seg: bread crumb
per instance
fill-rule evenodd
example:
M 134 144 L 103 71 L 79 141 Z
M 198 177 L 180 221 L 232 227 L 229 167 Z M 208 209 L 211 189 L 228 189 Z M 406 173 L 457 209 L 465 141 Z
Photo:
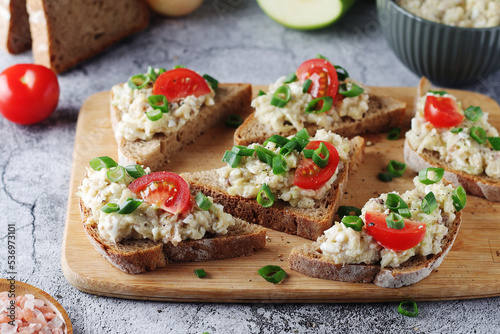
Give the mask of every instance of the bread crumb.
M 365 145 L 368 146 L 372 146 L 373 144 L 373 142 L 371 141 L 367 141 Z
M 271 238 L 267 236 L 266 235 L 266 240 L 267 242 L 271 242 Z
M 283 254 L 278 254 L 277 257 L 279 258 L 283 256 Z

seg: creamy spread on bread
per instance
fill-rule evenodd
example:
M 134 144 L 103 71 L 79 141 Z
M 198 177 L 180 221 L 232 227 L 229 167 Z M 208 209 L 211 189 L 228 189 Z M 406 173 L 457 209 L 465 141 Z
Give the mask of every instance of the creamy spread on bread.
M 189 239 L 194 240 L 203 238 L 206 233 L 227 234 L 229 227 L 235 225 L 234 217 L 224 212 L 221 205 L 213 203 L 208 210 L 202 210 L 194 200 L 191 212 L 174 215 L 146 202 L 142 203 L 136 210 L 129 214 L 109 213 L 102 212 L 101 208 L 108 203 L 122 204 L 129 198 L 138 198 L 128 187 L 134 179 L 128 175 L 118 182 L 113 182 L 107 178 L 107 167 L 97 171 L 87 167 L 87 173 L 80 186 L 77 195 L 81 198 L 84 207 L 90 210 L 90 216 L 86 224 L 97 224 L 99 233 L 102 238 L 112 243 L 117 243 L 124 239 L 132 238 L 137 239 L 149 239 L 166 243 L 170 242 L 175 245 L 184 240 Z M 148 174 L 150 169 L 145 169 Z
M 112 86 L 112 97 L 111 105 L 119 110 L 121 117 L 115 129 L 115 136 L 119 138 L 123 138 L 129 141 L 133 141 L 138 139 L 145 140 L 152 139 L 156 133 L 166 133 L 178 131 L 185 123 L 197 116 L 202 106 L 205 105 L 209 106 L 214 104 L 215 91 L 208 85 L 210 89 L 210 93 L 197 97 L 193 95 L 188 96 L 178 103 L 169 103 L 169 112 L 163 114 L 159 120 L 152 121 L 146 116 L 146 112 L 153 111 L 153 107 L 148 103 L 148 97 L 152 95 L 153 87 L 151 83 L 140 89 L 133 89 L 129 87 L 127 83 Z
M 430 92 L 418 99 L 416 110 L 416 114 L 411 123 L 411 130 L 406 133 L 406 138 L 411 148 L 420 154 L 426 150 L 437 153 L 440 159 L 454 169 L 474 175 L 478 175 L 484 173 L 488 176 L 495 178 L 500 178 L 500 152 L 493 149 L 487 140 L 485 144 L 480 144 L 469 135 L 471 127 L 478 126 L 485 130 L 487 137 L 498 137 L 498 131 L 488 123 L 488 113 L 484 112 L 483 116 L 478 121 L 471 121 L 465 117 L 462 123 L 452 128 L 439 128 L 435 127 L 424 118 L 424 109 L 427 96 L 436 95 Z M 450 130 L 462 128 L 462 131 L 454 133 Z M 447 94 L 444 96 L 456 99 L 453 95 Z M 460 102 L 456 101 L 461 110 L 459 111 L 463 113 Z
M 349 159 L 350 148 L 350 144 L 349 140 L 331 132 L 320 129 L 310 140 L 319 140 L 331 143 L 338 150 L 340 161 L 336 171 L 328 181 L 318 189 L 303 189 L 294 185 L 293 181 L 294 177 L 294 172 L 304 154 L 293 150 L 290 154 L 285 157 L 288 171 L 285 174 L 275 175 L 272 168 L 269 164 L 262 162 L 255 154 L 248 157 L 244 157 L 236 169 L 229 166 L 224 167 L 217 170 L 219 177 L 219 182 L 227 187 L 227 190 L 230 195 L 238 195 L 247 198 L 256 198 L 263 184 L 266 183 L 276 197 L 289 203 L 292 207 L 309 208 L 314 207 L 315 201 L 323 198 L 337 178 L 339 170 Z M 280 149 L 275 143 L 269 142 L 265 147 L 274 153 L 278 153 Z M 255 148 L 258 144 L 251 144 L 247 148 Z
M 444 237 L 448 234 L 447 224 L 455 220 L 456 216 L 456 210 L 453 204 L 452 194 L 454 187 L 450 184 L 446 185 L 442 180 L 434 184 L 426 185 L 420 182 L 418 176 L 413 181 L 415 188 L 400 195 L 407 204 L 412 216 L 411 220 L 423 222 L 426 224 L 426 232 L 422 241 L 417 245 L 407 250 L 401 251 L 395 251 L 382 247 L 367 232 L 365 227 L 359 232 L 347 227 L 342 223 L 336 222 L 333 227 L 325 231 L 320 248 L 326 257 L 339 264 L 374 264 L 380 261 L 381 267 L 398 267 L 415 255 L 425 256 L 438 253 L 442 250 Z M 384 204 L 387 199 L 387 194 L 383 194 L 378 198 L 371 198 L 362 209 L 361 219 L 365 222 L 365 213 L 371 211 L 389 213 L 389 209 Z M 421 208 L 422 198 L 432 190 L 438 207 L 429 214 L 424 213 Z
M 303 83 L 299 81 L 284 84 L 286 77 L 281 77 L 275 83 L 270 85 L 267 93 L 257 97 L 252 101 L 251 105 L 255 110 L 255 117 L 262 123 L 270 125 L 275 132 L 286 132 L 294 129 L 299 130 L 303 129 L 306 124 L 315 124 L 325 128 L 334 122 L 340 121 L 342 117 L 348 117 L 355 120 L 362 119 L 368 109 L 369 95 L 365 92 L 355 97 L 346 97 L 341 101 L 334 105 L 330 111 L 319 113 L 304 113 L 309 102 L 313 100 L 311 94 L 303 91 Z M 281 108 L 271 104 L 272 97 L 276 90 L 286 84 L 290 89 L 291 93 L 291 97 L 287 104 Z M 346 78 L 345 83 L 355 83 L 360 86 L 362 86 L 350 78 Z

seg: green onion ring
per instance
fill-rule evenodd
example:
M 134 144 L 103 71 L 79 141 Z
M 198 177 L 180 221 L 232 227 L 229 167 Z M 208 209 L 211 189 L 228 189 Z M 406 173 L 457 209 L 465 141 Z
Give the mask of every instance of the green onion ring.
M 195 275 L 199 278 L 203 278 L 207 276 L 207 275 L 204 269 L 195 269 L 194 271 Z
M 403 301 L 399 304 L 398 308 L 398 312 L 403 315 L 405 316 L 412 317 L 416 317 L 418 314 L 418 307 L 416 302 L 412 301 Z M 404 308 L 409 308 L 407 307 L 412 308 L 413 311 L 404 310 L 406 309 Z
M 322 59 L 328 61 L 329 61 L 329 59 L 322 55 L 318 53 L 317 55 L 316 53 L 316 58 L 318 59 Z
M 276 144 L 276 146 L 281 147 L 287 144 L 289 141 L 288 139 L 282 136 L 278 135 L 274 134 L 276 135 L 273 135 L 263 143 L 263 146 L 268 146 L 266 145 L 270 142 L 272 142 Z
M 341 221 L 345 226 L 349 228 L 349 227 L 356 231 L 361 231 L 364 224 L 363 220 L 358 216 L 344 216 L 341 220 Z
M 343 81 L 347 79 L 349 76 L 348 72 L 341 66 L 335 65 L 334 66 L 334 67 L 336 70 L 338 78 L 339 81 Z
M 227 163 L 230 167 L 234 168 L 238 167 L 239 164 L 241 159 L 241 156 L 232 151 L 225 151 L 225 153 L 222 159 L 222 161 Z
M 480 144 L 484 144 L 486 142 L 487 136 L 485 131 L 483 128 L 476 126 L 470 128 L 469 134 L 474 140 Z
M 313 159 L 312 158 L 315 150 L 313 149 L 305 149 L 301 152 L 303 153 L 305 158 Z
M 385 203 L 386 207 L 392 211 L 406 218 L 411 218 L 411 214 L 408 206 L 406 202 L 398 195 L 393 193 L 389 193 L 387 196 L 387 199 Z
M 307 129 L 304 128 L 302 129 L 295 134 L 295 137 L 302 139 L 304 139 L 308 140 L 309 138 L 309 134 L 307 130 Z
M 146 112 L 146 117 L 151 121 L 156 121 L 160 120 L 163 116 L 163 112 L 159 109 L 156 109 Z
M 407 166 L 405 163 L 399 162 L 395 160 L 391 160 L 387 167 L 388 173 L 392 177 L 401 177 L 404 173 L 407 167 Z
M 154 81 L 156 80 L 158 75 L 157 74 L 152 66 L 148 66 L 147 73 L 147 74 L 153 82 Z
M 478 106 L 470 106 L 464 111 L 465 117 L 474 122 L 479 120 L 483 115 L 483 113 L 482 109 Z
M 267 94 L 263 91 L 261 90 L 260 90 L 259 89 L 258 96 L 262 96 Z
M 204 74 L 203 77 L 208 83 L 212 88 L 215 92 L 218 89 L 219 81 L 207 74 Z
M 457 212 L 462 210 L 465 207 L 467 200 L 466 192 L 462 186 L 457 187 L 452 193 L 452 196 L 453 204 Z
M 426 185 L 433 184 L 438 182 L 443 178 L 444 174 L 444 169 L 440 168 L 430 167 L 420 171 L 418 175 L 419 177 L 419 181 L 422 183 Z M 435 174 L 434 178 L 429 178 L 429 174 L 430 172 L 434 172 Z
M 284 83 L 291 83 L 297 80 L 297 76 L 296 76 L 295 72 L 291 72 L 293 73 L 288 74 L 285 79 Z
M 255 153 L 255 149 L 251 149 L 246 147 L 247 146 L 235 145 L 232 149 L 231 151 L 235 153 L 239 156 L 251 156 Z
M 362 213 L 360 209 L 356 207 L 352 206 L 340 206 L 338 209 L 337 213 L 340 218 L 341 219 L 346 216 L 351 216 L 351 213 L 354 213 L 355 216 L 360 216 Z
M 186 66 L 181 64 L 177 65 L 176 64 L 173 68 L 173 69 L 186 68 Z
M 309 102 L 305 110 L 305 114 L 315 113 L 317 114 L 329 111 L 332 108 L 333 104 L 333 98 L 330 96 L 327 96 L 323 97 L 317 98 Z M 321 109 L 317 110 L 316 109 L 316 108 L 320 102 L 322 100 L 322 104 Z
M 128 198 L 127 200 L 120 205 L 120 209 L 116 212 L 119 214 L 129 214 L 135 211 L 143 202 L 143 200 L 138 199 Z
M 201 192 L 198 192 L 195 198 L 197 205 L 203 210 L 207 211 L 212 206 L 212 202 Z
M 500 137 L 487 137 L 487 141 L 488 140 L 490 144 L 493 149 L 493 150 L 498 151 L 500 150 Z
M 448 93 L 445 91 L 435 91 L 429 90 L 428 93 L 433 93 L 431 94 L 442 96 Z
M 122 166 L 117 166 L 107 171 L 107 177 L 110 181 L 114 182 L 118 182 L 122 180 L 126 174 L 125 168 Z
M 271 166 L 273 165 L 273 158 L 278 155 L 277 154 L 261 146 L 257 146 L 255 147 L 256 151 L 255 151 L 259 160 Z
M 457 128 L 450 130 L 450 132 L 455 134 L 458 133 L 462 132 L 463 130 L 463 128 Z
M 118 204 L 109 202 L 111 203 L 108 203 L 102 207 L 101 206 L 101 211 L 102 211 L 109 214 L 110 213 L 118 211 L 120 208 Z
M 103 168 L 110 168 L 118 166 L 118 164 L 111 158 L 107 156 L 102 156 L 92 159 L 89 163 L 89 164 L 93 170 L 98 171 Z
M 151 80 L 149 76 L 146 74 L 138 74 L 131 77 L 128 82 L 128 86 L 133 90 L 137 89 L 141 89 L 145 87 Z
M 295 140 L 290 140 L 280 149 L 279 154 L 285 156 L 286 156 L 291 153 L 295 148 L 295 150 L 301 145 Z
M 263 207 L 270 207 L 274 204 L 275 198 L 275 197 L 268 185 L 264 183 L 261 188 L 257 196 L 257 202 Z M 263 197 L 265 194 L 265 198 Z
M 152 108 L 156 110 L 157 109 L 164 113 L 170 112 L 169 111 L 169 106 L 168 101 L 164 95 L 152 95 L 148 97 L 148 102 Z
M 387 139 L 390 140 L 395 140 L 399 139 L 401 131 L 402 130 L 398 127 L 393 127 L 388 133 Z
M 386 223 L 388 228 L 397 229 L 399 230 L 404 228 L 405 224 L 404 222 L 404 218 L 400 215 L 394 212 L 391 212 L 386 218 Z
M 288 102 L 290 101 L 291 97 L 291 90 L 289 86 L 285 85 L 283 85 L 276 90 L 271 100 L 270 104 L 279 108 L 281 108 L 285 107 Z
M 431 214 L 437 207 L 437 202 L 434 194 L 431 190 L 423 199 L 421 205 L 421 210 L 425 213 L 427 214 Z
M 265 279 L 265 280 L 274 284 L 276 284 L 282 282 L 283 280 L 287 275 L 286 273 L 281 267 L 273 265 L 268 265 L 263 267 L 258 270 L 259 275 Z
M 286 160 L 283 156 L 279 155 L 278 155 L 273 158 L 272 163 L 273 173 L 276 175 L 280 175 L 285 173 L 288 171 L 288 167 L 286 161 Z
M 303 86 L 302 92 L 305 93 L 307 93 L 309 90 L 312 83 L 312 80 L 308 79 L 304 81 Z
M 128 165 L 130 166 L 125 166 L 125 169 L 130 176 L 134 178 L 138 178 L 145 175 L 146 174 L 144 170 L 141 165 Z
M 159 76 L 167 71 L 166 70 L 165 68 L 159 68 L 157 72 L 157 76 Z
M 229 115 L 228 115 L 225 121 L 225 125 L 228 127 L 235 128 L 239 127 L 243 122 L 243 120 L 241 116 L 237 114 L 231 114 Z
M 321 168 L 325 168 L 328 164 L 329 160 L 329 152 L 326 146 L 322 141 L 319 146 L 316 150 L 314 150 L 312 157 L 313 162 L 319 167 Z
M 339 84 L 339 88 L 338 92 L 342 95 L 346 97 L 355 97 L 360 95 L 364 93 L 364 89 L 356 84 L 352 83 L 346 84 Z M 349 85 L 349 89 L 347 89 L 348 84 Z
M 379 180 L 385 182 L 390 182 L 392 181 L 392 177 L 388 174 L 384 173 L 379 173 L 378 176 Z

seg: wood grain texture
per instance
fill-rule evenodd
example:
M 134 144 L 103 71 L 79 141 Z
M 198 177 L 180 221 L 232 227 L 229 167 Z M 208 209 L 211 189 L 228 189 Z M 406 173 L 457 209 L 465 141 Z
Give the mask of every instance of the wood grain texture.
M 15 281 L 14 285 L 15 287 L 15 295 L 19 296 L 27 294 L 31 294 L 35 296 L 35 298 L 42 300 L 49 306 L 56 311 L 56 315 L 60 317 L 64 320 L 65 324 L 64 333 L 67 334 L 73 334 L 72 324 L 67 313 L 63 307 L 59 303 L 59 302 L 50 295 L 44 291 L 36 287 L 26 283 L 19 281 Z M 11 282 L 6 279 L 0 278 L 0 291 L 12 291 Z
M 454 246 L 441 266 L 425 279 L 414 285 L 397 289 L 384 289 L 371 284 L 346 283 L 310 278 L 289 269 L 287 260 L 290 250 L 294 247 L 310 241 L 299 237 L 268 230 L 269 239 L 266 247 L 250 257 L 197 263 L 174 263 L 155 271 L 137 275 L 128 275 L 115 268 L 97 253 L 86 238 L 82 228 L 76 192 L 89 160 L 97 156 L 108 155 L 117 159 L 117 146 L 112 134 L 108 111 L 109 102 L 108 91 L 90 96 L 83 106 L 79 115 L 76 134 L 66 222 L 62 250 L 62 267 L 67 280 L 78 289 L 92 294 L 134 299 L 159 300 L 195 302 L 380 302 L 384 301 L 465 299 L 487 297 L 500 295 L 500 204 L 469 196 L 461 229 Z M 395 141 L 386 140 L 386 134 L 365 136 L 369 144 L 366 149 L 365 160 L 358 172 L 352 176 L 340 204 L 361 207 L 369 199 L 385 192 L 396 191 L 402 192 L 413 188 L 412 180 L 415 174 L 408 171 L 400 178 L 388 183 L 380 182 L 377 177 L 391 160 L 403 161 L 403 148 L 404 136 Z M 220 124 L 200 137 L 164 169 L 176 172 L 190 172 L 224 166 L 221 160 L 224 150 L 232 148 L 234 130 Z M 495 101 L 483 95 L 465 91 L 449 90 L 467 105 L 481 105 L 484 112 L 490 112 L 490 122 L 500 129 L 500 108 Z M 415 88 L 372 87 L 376 93 L 395 97 L 407 103 L 407 116 L 405 120 L 403 131 L 407 131 L 413 108 Z M 270 264 L 282 266 L 289 275 L 281 284 L 274 285 L 263 280 L 257 273 L 258 268 Z M 197 279 L 192 270 L 202 268 L 209 274 L 205 279 Z M 253 86 L 254 94 L 267 87 Z M 242 113 L 243 117 L 251 112 L 250 108 Z

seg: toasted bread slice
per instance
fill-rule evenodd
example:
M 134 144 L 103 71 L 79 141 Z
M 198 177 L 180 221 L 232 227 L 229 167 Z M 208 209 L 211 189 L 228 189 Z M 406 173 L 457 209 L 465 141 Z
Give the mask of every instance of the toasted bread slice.
M 410 169 L 416 172 L 427 167 L 437 167 L 445 169 L 445 173 L 444 178 L 450 181 L 456 186 L 462 186 L 468 194 L 484 198 L 490 201 L 500 202 L 500 179 L 487 176 L 484 172 L 478 175 L 473 175 L 453 168 L 448 164 L 441 160 L 437 152 L 426 150 L 419 154 L 409 143 L 406 138 L 404 146 L 404 158 L 407 165 Z M 429 81 L 423 76 L 418 86 L 416 100 L 427 93 L 431 86 Z
M 146 239 L 126 239 L 116 244 L 112 244 L 100 237 L 96 223 L 89 220 L 91 216 L 89 210 L 80 202 L 80 209 L 85 232 L 89 240 L 96 250 L 113 265 L 122 271 L 129 274 L 136 274 L 166 266 L 170 262 L 191 262 L 217 260 L 250 255 L 255 251 L 264 247 L 266 242 L 266 230 L 258 225 L 250 224 L 236 218 L 236 224 L 228 229 L 228 235 L 210 235 L 198 240 L 189 240 L 183 241 L 176 246 Z
M 396 288 L 416 283 L 426 277 L 441 264 L 451 248 L 458 233 L 462 218 L 462 212 L 458 212 L 454 221 L 447 223 L 448 233 L 444 238 L 442 242 L 442 251 L 436 254 L 429 255 L 425 257 L 420 255 L 415 256 L 406 261 L 400 266 L 396 268 L 388 267 L 383 268 L 379 265 L 375 264 L 371 265 L 359 264 L 339 264 L 335 263 L 326 257 L 322 252 L 320 248 L 321 243 L 325 240 L 325 236 L 320 237 L 317 242 L 310 244 L 306 244 L 292 249 L 289 258 L 289 264 L 291 269 L 312 277 L 346 282 L 359 283 L 373 283 L 379 286 L 389 288 Z
M 254 199 L 245 198 L 240 196 L 233 196 L 228 193 L 225 186 L 220 182 L 217 170 L 213 170 L 191 173 L 180 174 L 190 185 L 191 193 L 195 194 L 201 191 L 206 195 L 211 196 L 215 202 L 223 205 L 226 211 L 234 216 L 249 222 L 261 225 L 265 227 L 314 240 L 320 236 L 325 230 L 332 226 L 334 216 L 339 205 L 340 198 L 345 189 L 350 171 L 357 169 L 363 159 L 364 149 L 364 140 L 360 137 L 356 137 L 351 140 L 351 150 L 349 163 L 339 164 L 339 171 L 337 179 L 321 201 L 317 201 L 313 208 L 302 208 L 292 207 L 286 202 L 279 200 L 274 203 L 272 207 L 264 208 Z
M 343 117 L 341 121 L 330 124 L 330 126 L 324 129 L 346 137 L 352 137 L 357 135 L 387 131 L 394 127 L 400 126 L 404 118 L 406 109 L 406 104 L 392 98 L 379 96 L 370 94 L 369 104 L 369 108 L 362 120 L 354 120 L 348 117 Z M 295 134 L 296 130 L 288 132 L 276 132 L 268 125 L 260 122 L 253 112 L 236 131 L 234 137 L 234 141 L 236 145 L 247 145 L 251 143 L 262 143 L 275 133 L 286 137 Z M 308 132 L 312 137 L 322 127 L 310 123 L 305 125 Z
M 154 171 L 167 164 L 174 154 L 190 143 L 207 130 L 214 126 L 229 114 L 238 113 L 249 106 L 251 97 L 251 84 L 220 84 L 214 99 L 214 105 L 208 106 L 204 105 L 197 116 L 184 124 L 178 131 L 165 134 L 157 134 L 150 140 L 142 140 L 128 141 L 123 138 L 117 137 L 119 149 L 119 160 L 121 164 L 137 164 L 146 165 Z M 111 118 L 113 129 L 116 135 L 115 129 L 122 116 L 122 112 L 111 105 Z
M 9 18 L 2 18 L 0 21 L 0 46 L 8 52 L 12 54 L 18 54 L 31 48 L 31 36 L 27 10 L 26 7 L 26 0 L 13 0 L 9 1 L 4 1 L 0 2 L 0 10 L 5 13 L 9 13 Z

